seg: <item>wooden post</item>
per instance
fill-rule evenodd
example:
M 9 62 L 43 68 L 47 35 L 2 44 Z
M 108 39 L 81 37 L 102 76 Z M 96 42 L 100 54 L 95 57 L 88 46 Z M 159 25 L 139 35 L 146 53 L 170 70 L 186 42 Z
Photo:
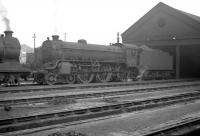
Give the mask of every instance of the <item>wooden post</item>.
M 176 45 L 176 60 L 175 58 L 176 62 L 176 79 L 180 78 L 180 46 Z

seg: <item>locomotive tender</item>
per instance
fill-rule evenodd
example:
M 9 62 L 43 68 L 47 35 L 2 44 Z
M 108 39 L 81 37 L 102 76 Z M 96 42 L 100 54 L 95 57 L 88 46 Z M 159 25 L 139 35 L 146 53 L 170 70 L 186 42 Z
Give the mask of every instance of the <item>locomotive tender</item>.
M 2 34 L 0 38 L 0 85 L 3 84 L 7 85 L 8 84 L 12 85 L 14 84 L 18 84 L 19 86 L 20 82 L 19 80 L 22 76 L 24 77 L 30 74 L 30 70 L 22 66 L 19 61 L 19 57 L 21 48 L 20 44 L 17 38 L 12 37 L 12 31 L 8 31 L 8 30 L 4 32 L 5 34 L 5 36 Z
M 65 42 L 59 39 L 59 35 L 54 35 L 52 40 L 46 39 L 48 40 L 44 41 L 41 47 L 37 48 L 36 52 L 37 64 L 41 69 L 34 73 L 34 79 L 37 83 L 42 84 L 46 83 L 51 85 L 60 82 L 72 84 L 76 82 L 81 83 L 89 83 L 93 81 L 100 82 L 108 82 L 112 80 L 127 81 L 127 79 L 136 79 L 138 76 L 144 79 L 171 78 L 173 71 L 172 64 L 173 66 L 172 57 L 168 53 L 158 50 L 154 50 L 149 48 L 145 46 L 139 47 L 135 45 L 117 43 L 109 46 L 100 45 L 92 44 L 87 44 L 86 40 L 80 40 L 76 43 L 72 42 Z

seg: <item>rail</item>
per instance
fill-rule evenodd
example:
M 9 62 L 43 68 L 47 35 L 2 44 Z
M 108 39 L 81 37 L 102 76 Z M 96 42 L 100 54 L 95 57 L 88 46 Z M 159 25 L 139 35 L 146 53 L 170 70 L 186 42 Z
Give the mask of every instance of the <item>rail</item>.
M 195 84 L 181 85 L 166 86 L 158 87 L 151 87 L 136 89 L 126 89 L 115 91 L 106 91 L 102 89 L 102 91 L 100 92 L 94 92 L 88 91 L 90 92 L 84 92 L 73 94 L 66 93 L 54 94 L 49 94 L 32 96 L 16 97 L 15 98 L 11 97 L 5 98 L 0 100 L 0 106 L 7 106 L 23 104 L 41 103 L 54 101 L 59 100 L 69 100 L 78 99 L 91 98 L 109 96 L 120 95 L 129 94 L 146 92 L 161 91 L 167 89 L 181 88 L 192 87 L 196 87 L 200 86 L 200 83 L 193 83 Z
M 168 96 L 157 98 L 145 100 L 136 101 L 124 102 L 116 104 L 112 104 L 104 106 L 96 107 L 81 109 L 82 110 L 63 111 L 51 113 L 41 114 L 30 116 L 0 120 L 0 133 L 4 133 L 9 132 L 21 130 L 47 126 L 59 124 L 66 123 L 70 124 L 76 122 L 91 119 L 116 115 L 128 112 L 132 112 L 147 109 L 166 106 L 189 101 L 200 99 L 200 92 L 194 92 L 192 93 L 188 93 L 172 96 Z

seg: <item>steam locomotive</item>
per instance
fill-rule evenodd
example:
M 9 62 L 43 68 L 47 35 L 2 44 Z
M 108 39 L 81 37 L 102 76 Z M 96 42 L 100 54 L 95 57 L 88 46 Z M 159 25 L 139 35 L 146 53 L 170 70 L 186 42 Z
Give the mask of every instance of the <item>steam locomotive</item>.
M 36 62 L 37 66 L 40 66 L 40 69 L 34 72 L 34 81 L 40 84 L 46 84 L 52 85 L 59 82 L 65 83 L 72 84 L 76 82 L 81 83 L 89 83 L 93 81 L 102 83 L 112 81 L 126 81 L 129 79 L 133 80 L 140 79 L 154 79 L 173 78 L 173 57 L 169 54 L 160 50 L 151 49 L 146 46 L 139 46 L 127 44 L 116 43 L 109 46 L 92 44 L 88 44 L 86 40 L 80 39 L 77 43 L 73 42 L 65 42 L 59 39 L 59 35 L 53 35 L 51 41 L 49 38 L 43 42 L 42 46 L 36 49 Z
M 30 70 L 22 66 L 19 61 L 20 50 L 21 48 L 20 44 L 17 38 L 12 37 L 12 31 L 5 31 L 5 36 L 2 34 L 0 38 L 0 86 L 1 84 L 8 85 L 19 85 L 20 83 L 20 77 L 25 77 L 29 75 L 30 74 Z

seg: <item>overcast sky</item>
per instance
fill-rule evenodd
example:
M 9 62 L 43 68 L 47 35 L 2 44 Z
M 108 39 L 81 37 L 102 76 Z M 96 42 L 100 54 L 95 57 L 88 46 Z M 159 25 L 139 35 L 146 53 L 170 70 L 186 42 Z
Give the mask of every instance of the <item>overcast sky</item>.
M 61 39 L 64 39 L 64 33 L 68 34 L 67 35 L 67 41 L 75 42 L 79 39 L 86 39 L 88 43 L 107 44 L 116 42 L 116 36 L 117 32 L 123 33 L 127 29 L 151 9 L 161 1 L 159 0 L 0 0 L 0 7 L 1 15 L 7 17 L 10 21 L 10 27 L 14 32 L 14 36 L 18 38 L 22 44 L 26 44 L 33 47 L 33 33 L 36 33 L 36 47 L 41 45 L 42 41 L 46 40 L 47 37 L 51 37 L 52 34 L 59 34 Z M 161 0 L 166 4 L 172 7 L 194 14 L 200 16 L 200 0 Z M 0 24 L 0 34 L 6 29 L 6 27 L 1 17 Z

